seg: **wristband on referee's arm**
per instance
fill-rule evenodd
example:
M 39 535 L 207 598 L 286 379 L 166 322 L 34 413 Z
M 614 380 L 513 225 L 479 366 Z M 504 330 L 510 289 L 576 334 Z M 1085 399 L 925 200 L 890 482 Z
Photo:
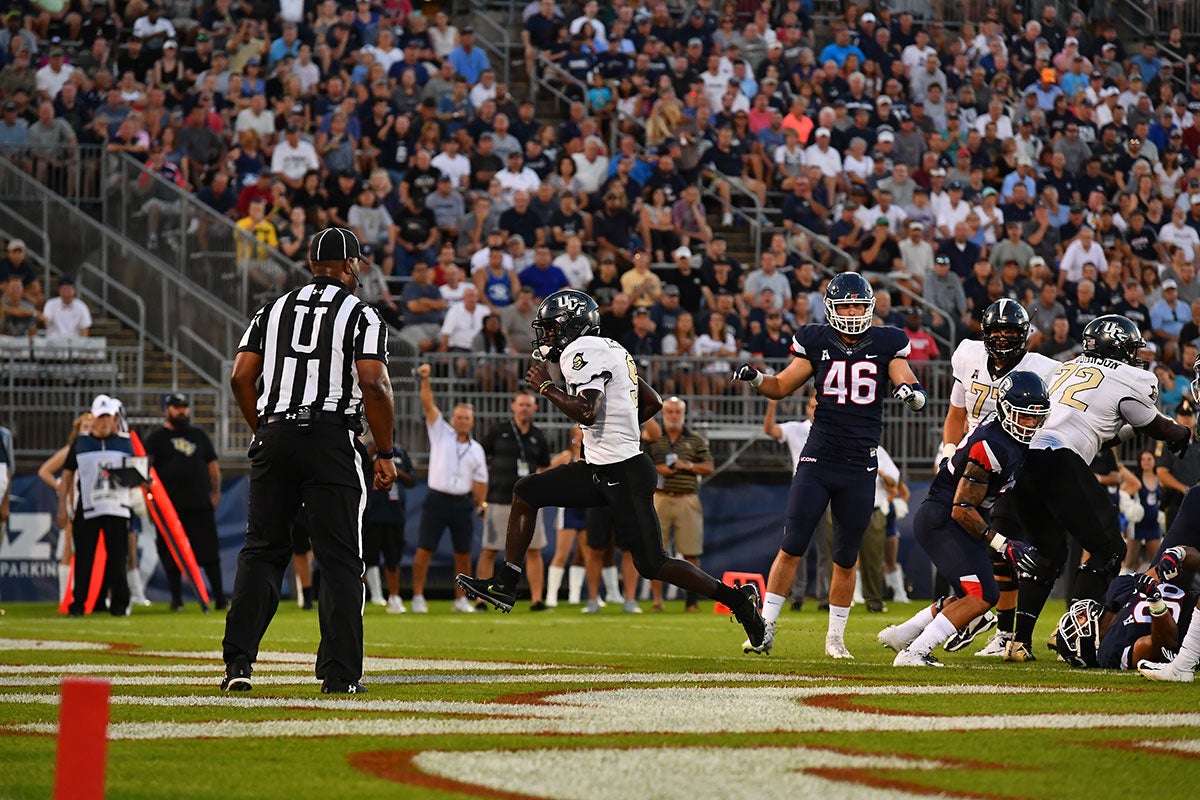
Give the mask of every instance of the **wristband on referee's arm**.
M 390 449 L 377 451 L 376 456 L 377 459 L 381 459 L 390 460 L 394 458 L 395 454 L 394 448 Z

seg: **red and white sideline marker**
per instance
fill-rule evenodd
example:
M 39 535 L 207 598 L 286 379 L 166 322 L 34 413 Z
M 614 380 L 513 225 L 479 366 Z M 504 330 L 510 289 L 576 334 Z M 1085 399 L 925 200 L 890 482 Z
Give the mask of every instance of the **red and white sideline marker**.
M 109 714 L 110 685 L 106 680 L 87 678 L 65 678 L 62 683 L 54 800 L 103 800 L 105 793 L 105 779 Z

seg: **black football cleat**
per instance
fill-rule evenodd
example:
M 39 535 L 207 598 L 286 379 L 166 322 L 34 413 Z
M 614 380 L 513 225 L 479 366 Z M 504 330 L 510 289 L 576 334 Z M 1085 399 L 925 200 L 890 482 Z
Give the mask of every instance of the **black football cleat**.
M 476 579 L 463 574 L 458 574 L 455 578 L 456 585 L 464 590 L 470 600 L 483 600 L 506 614 L 511 612 L 515 604 L 516 596 L 515 590 L 508 589 L 493 579 Z
M 234 661 L 227 665 L 226 674 L 219 687 L 223 691 L 230 691 L 243 692 L 252 690 L 251 669 L 246 657 L 237 657 Z
M 367 687 L 360 682 L 354 681 L 349 681 L 333 678 L 327 678 L 322 681 L 321 694 L 350 694 L 354 695 L 367 693 Z
M 746 601 L 733 610 L 734 617 L 743 627 L 747 635 L 750 647 L 756 650 L 762 647 L 766 633 L 766 624 L 759 610 L 760 597 L 756 584 L 750 583 L 738 587 L 740 592 L 746 597 Z

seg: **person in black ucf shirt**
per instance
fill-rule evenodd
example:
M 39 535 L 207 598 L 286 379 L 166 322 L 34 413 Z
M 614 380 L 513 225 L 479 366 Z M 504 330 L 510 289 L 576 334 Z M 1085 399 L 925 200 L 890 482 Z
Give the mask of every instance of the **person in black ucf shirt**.
M 220 499 L 221 475 L 214 447 L 204 431 L 191 425 L 190 404 L 187 395 L 176 391 L 163 398 L 165 424 L 148 435 L 145 441 L 146 452 L 178 514 L 197 562 L 204 570 L 208 578 L 215 607 L 220 611 L 227 607 L 220 568 L 218 540 L 214 513 Z M 183 608 L 180 571 L 160 535 L 156 540 L 160 562 L 166 575 L 171 596 L 171 610 Z
M 241 341 L 229 384 L 253 435 L 248 453 L 251 462 L 248 528 L 238 565 L 222 647 L 227 672 L 220 688 L 233 692 L 251 689 L 251 671 L 262 637 L 278 606 L 280 583 L 292 551 L 291 522 L 303 504 L 315 554 L 322 568 L 318 607 L 321 635 L 315 670 L 324 693 L 361 693 L 363 661 L 362 520 L 367 498 L 367 453 L 360 441 L 363 411 L 375 442 L 393 442 L 393 398 L 387 370 L 387 328 L 377 311 L 354 297 L 361 250 L 353 231 L 331 227 L 317 234 L 310 243 L 309 262 L 314 281 L 267 304 L 256 313 Z M 393 451 L 377 451 L 373 467 L 373 489 L 389 490 L 396 477 Z

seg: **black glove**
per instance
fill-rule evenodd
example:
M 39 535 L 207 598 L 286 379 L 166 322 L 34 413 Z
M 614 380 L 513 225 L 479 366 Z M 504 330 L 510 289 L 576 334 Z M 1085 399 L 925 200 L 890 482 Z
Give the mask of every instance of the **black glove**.
M 1022 543 L 1010 543 L 1010 547 L 1012 544 L 1023 545 L 1016 551 L 1016 559 L 1012 561 L 1017 570 L 1020 577 L 1032 577 L 1038 573 L 1041 562 L 1039 552 L 1035 546 Z M 1006 557 L 1010 556 L 1006 547 Z
M 1183 458 L 1189 447 L 1190 441 L 1190 437 L 1180 441 L 1165 443 L 1167 449 L 1177 457 L 1181 459 Z
M 1135 577 L 1135 586 L 1137 591 L 1152 602 L 1161 599 L 1161 591 L 1159 583 L 1155 578 L 1146 573 L 1138 573 Z
M 1155 567 L 1161 582 L 1173 582 L 1181 573 L 1186 553 L 1182 546 L 1174 546 L 1161 553 Z
M 741 364 L 734 371 L 731 379 L 734 381 L 742 381 L 747 382 L 756 387 L 762 382 L 763 375 L 753 365 L 747 364 Z

